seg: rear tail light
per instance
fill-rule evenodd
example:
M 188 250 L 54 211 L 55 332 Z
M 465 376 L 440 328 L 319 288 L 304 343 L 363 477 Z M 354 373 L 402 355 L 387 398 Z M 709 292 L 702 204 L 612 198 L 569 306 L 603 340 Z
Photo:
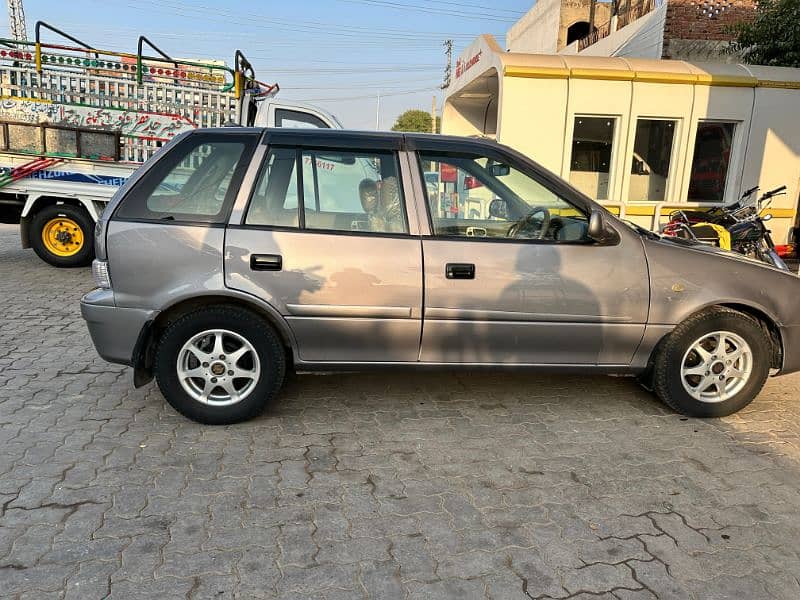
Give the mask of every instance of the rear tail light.
M 108 264 L 108 262 L 103 260 L 95 259 L 92 264 L 92 273 L 97 287 L 105 289 L 111 289 L 111 282 Z

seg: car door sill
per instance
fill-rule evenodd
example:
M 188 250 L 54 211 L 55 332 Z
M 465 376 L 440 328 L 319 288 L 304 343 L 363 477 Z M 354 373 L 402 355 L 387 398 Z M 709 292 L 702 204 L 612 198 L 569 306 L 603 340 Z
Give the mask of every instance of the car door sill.
M 381 370 L 461 370 L 514 371 L 528 371 L 574 373 L 619 374 L 635 374 L 644 370 L 628 364 L 554 364 L 530 363 L 455 363 L 433 362 L 365 362 L 331 361 L 322 362 L 295 360 L 295 370 L 299 372 L 347 372 Z

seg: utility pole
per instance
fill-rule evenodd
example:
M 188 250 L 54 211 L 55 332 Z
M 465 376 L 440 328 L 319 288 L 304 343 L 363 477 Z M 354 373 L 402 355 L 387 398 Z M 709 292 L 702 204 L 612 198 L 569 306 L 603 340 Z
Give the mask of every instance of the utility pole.
M 589 36 L 593 33 L 595 29 L 595 18 L 596 4 L 596 0 L 590 0 L 589 24 Z
M 11 36 L 14 40 L 21 41 L 27 40 L 26 23 L 22 0 L 8 0 L 9 27 Z
M 377 95 L 376 118 L 376 131 L 381 129 L 380 128 L 380 110 L 381 94 L 380 90 L 378 90 Z
M 440 87 L 440 89 L 445 89 L 450 86 L 452 73 L 452 63 L 453 43 L 453 39 L 449 39 L 444 42 L 444 45 L 447 58 L 447 63 L 445 67 L 444 79 L 443 83 Z
M 431 133 L 436 134 L 436 119 L 437 115 L 436 104 L 436 96 L 434 95 L 432 99 L 431 120 Z

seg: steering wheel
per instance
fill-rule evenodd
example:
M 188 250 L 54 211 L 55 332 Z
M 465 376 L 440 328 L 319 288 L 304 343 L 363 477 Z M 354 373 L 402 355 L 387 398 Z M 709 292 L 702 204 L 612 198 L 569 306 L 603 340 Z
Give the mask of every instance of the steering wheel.
M 543 239 L 549 229 L 551 221 L 551 215 L 549 209 L 543 206 L 536 206 L 522 219 L 511 226 L 508 231 L 506 237 L 511 238 L 519 238 L 521 234 L 528 234 L 528 239 Z M 541 220 L 532 218 L 540 212 L 543 216 Z

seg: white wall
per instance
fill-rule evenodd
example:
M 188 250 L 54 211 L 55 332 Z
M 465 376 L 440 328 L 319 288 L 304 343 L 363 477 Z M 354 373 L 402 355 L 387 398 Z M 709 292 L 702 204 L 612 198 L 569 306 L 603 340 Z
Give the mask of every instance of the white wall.
M 540 0 L 507 32 L 506 43 L 507 49 L 512 52 L 555 54 L 557 50 L 558 37 L 560 26 L 560 20 L 561 0 Z

